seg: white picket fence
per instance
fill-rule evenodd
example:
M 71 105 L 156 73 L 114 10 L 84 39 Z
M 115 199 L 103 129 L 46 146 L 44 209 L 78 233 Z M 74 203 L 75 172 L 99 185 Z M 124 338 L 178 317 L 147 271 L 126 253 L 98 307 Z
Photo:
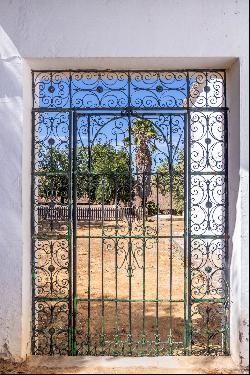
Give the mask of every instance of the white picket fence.
M 125 207 L 103 207 L 99 206 L 97 207 L 81 206 L 77 206 L 77 221 L 84 221 L 88 220 L 95 221 L 108 221 L 123 220 L 131 218 L 131 219 L 135 220 L 135 219 L 139 220 L 143 217 L 143 212 L 143 208 Z M 68 206 L 61 206 L 57 205 L 52 207 L 47 205 L 38 205 L 38 216 L 40 220 L 49 220 L 66 221 L 68 220 L 69 210 Z M 146 215 L 145 211 L 144 215 Z

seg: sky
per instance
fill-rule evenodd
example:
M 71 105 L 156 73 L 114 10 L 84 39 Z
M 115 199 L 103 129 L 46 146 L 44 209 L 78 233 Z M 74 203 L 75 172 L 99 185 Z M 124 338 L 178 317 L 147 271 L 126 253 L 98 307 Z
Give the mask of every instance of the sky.
M 78 108 L 82 115 L 78 119 L 77 123 L 78 133 L 78 144 L 88 146 L 88 118 L 85 113 L 90 113 L 90 128 L 89 135 L 91 143 L 110 143 L 117 148 L 124 147 L 124 138 L 128 136 L 129 121 L 124 112 L 129 105 L 134 109 L 131 118 L 131 125 L 139 115 L 148 119 L 156 126 L 159 139 L 155 143 L 157 149 L 154 154 L 155 167 L 169 156 L 170 139 L 172 143 L 172 155 L 177 155 L 177 149 L 184 149 L 184 124 L 185 120 L 184 111 L 166 111 L 163 107 L 182 107 L 187 94 L 187 79 L 176 79 L 171 76 L 158 78 L 154 76 L 150 77 L 135 76 L 128 85 L 128 78 L 122 74 L 118 76 L 106 76 L 102 78 L 90 76 L 77 76 L 70 83 L 69 79 L 58 77 L 52 81 L 48 79 L 41 80 L 36 91 L 39 108 L 70 108 L 70 93 L 73 108 Z M 38 116 L 39 128 L 37 135 L 42 144 L 47 148 L 51 139 L 55 140 L 52 146 L 64 149 L 68 147 L 69 131 L 69 113 L 59 113 L 55 111 L 44 113 Z M 172 128 L 172 137 L 170 138 L 170 128 Z

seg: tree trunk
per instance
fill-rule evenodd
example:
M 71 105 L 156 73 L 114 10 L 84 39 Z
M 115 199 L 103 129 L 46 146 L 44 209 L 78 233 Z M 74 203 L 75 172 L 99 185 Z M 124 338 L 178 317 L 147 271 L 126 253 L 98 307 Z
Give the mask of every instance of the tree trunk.
M 137 187 L 136 191 L 137 195 L 139 198 L 140 206 L 145 207 L 146 207 L 148 196 L 150 195 L 151 191 L 151 174 L 152 160 L 150 151 L 148 146 L 147 143 L 142 141 L 136 152 L 136 159 L 137 181 Z

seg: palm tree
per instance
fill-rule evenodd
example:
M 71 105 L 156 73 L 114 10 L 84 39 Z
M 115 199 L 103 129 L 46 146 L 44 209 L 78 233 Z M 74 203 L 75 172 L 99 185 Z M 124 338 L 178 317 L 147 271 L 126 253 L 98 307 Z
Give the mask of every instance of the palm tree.
M 136 186 L 136 195 L 139 199 L 139 205 L 145 207 L 147 203 L 147 199 L 151 192 L 151 180 L 152 158 L 152 152 L 156 149 L 155 142 L 157 138 L 157 132 L 153 124 L 150 120 L 146 119 L 135 119 L 132 125 L 131 131 L 132 141 L 136 147 L 136 151 L 135 160 L 137 177 Z

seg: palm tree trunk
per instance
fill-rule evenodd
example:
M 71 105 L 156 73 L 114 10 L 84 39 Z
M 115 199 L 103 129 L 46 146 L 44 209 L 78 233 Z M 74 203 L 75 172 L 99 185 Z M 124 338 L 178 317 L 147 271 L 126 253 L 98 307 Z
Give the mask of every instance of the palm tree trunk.
M 140 206 L 145 207 L 146 207 L 148 196 L 150 195 L 151 191 L 151 174 L 152 160 L 150 151 L 146 143 L 147 142 L 142 142 L 140 146 L 138 147 L 136 155 L 136 159 L 137 181 L 137 187 L 136 191 L 137 195 L 139 198 Z

